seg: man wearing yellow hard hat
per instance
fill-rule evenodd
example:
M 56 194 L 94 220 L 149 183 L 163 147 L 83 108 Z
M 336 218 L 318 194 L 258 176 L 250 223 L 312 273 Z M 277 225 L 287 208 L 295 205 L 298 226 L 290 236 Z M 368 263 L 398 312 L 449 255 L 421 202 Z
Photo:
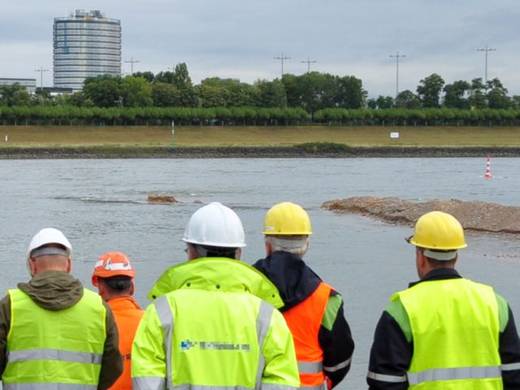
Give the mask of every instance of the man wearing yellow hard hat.
M 299 205 L 287 201 L 275 205 L 266 213 L 264 224 L 265 247 L 267 257 L 256 262 L 254 266 L 268 277 L 277 287 L 285 305 L 281 309 L 294 338 L 302 389 L 330 389 L 338 384 L 349 371 L 354 345 L 349 327 L 343 313 L 343 303 L 341 295 L 317 275 L 302 259 L 309 246 L 309 237 L 312 233 L 310 218 L 305 210 Z
M 520 343 L 511 309 L 506 301 L 489 286 L 463 278 L 455 269 L 459 249 L 467 247 L 461 223 L 451 215 L 437 210 L 420 217 L 415 226 L 415 233 L 406 241 L 415 246 L 416 266 L 420 281 L 410 284 L 409 288 L 393 295 L 377 326 L 371 351 L 367 381 L 371 389 L 520 389 Z

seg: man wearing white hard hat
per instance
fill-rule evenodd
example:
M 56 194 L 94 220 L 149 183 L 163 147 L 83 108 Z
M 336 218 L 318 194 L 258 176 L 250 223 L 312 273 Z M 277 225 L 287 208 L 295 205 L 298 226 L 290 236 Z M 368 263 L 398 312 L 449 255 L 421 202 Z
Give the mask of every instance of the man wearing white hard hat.
M 281 313 L 272 306 L 280 307 L 283 303 L 277 290 L 269 280 L 252 267 L 240 261 L 241 249 L 245 246 L 243 226 L 238 216 L 230 208 L 215 202 L 198 209 L 191 217 L 184 234 L 183 240 L 186 244 L 187 262 L 169 268 L 158 280 L 149 294 L 149 299 L 156 299 L 146 310 L 136 335 L 132 352 L 132 375 L 134 389 L 158 390 L 166 388 L 290 390 L 299 388 L 298 370 L 292 337 Z
M 0 371 L 4 390 L 72 389 L 107 389 L 118 378 L 122 371 L 122 362 L 118 347 L 117 329 L 110 310 L 98 294 L 83 288 L 82 284 L 70 274 L 72 249 L 71 244 L 61 231 L 53 228 L 46 228 L 39 231 L 30 242 L 27 252 L 27 266 L 32 279 L 26 283 L 19 283 L 18 288 L 9 290 L 7 296 L 0 301 Z

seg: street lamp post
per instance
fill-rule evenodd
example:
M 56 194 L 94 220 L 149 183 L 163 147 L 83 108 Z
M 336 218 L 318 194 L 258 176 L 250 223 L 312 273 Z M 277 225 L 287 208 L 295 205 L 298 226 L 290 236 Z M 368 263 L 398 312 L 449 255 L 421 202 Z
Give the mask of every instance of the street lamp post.
M 287 59 L 288 60 L 292 58 L 285 56 L 283 52 L 282 51 L 281 56 L 274 57 L 275 60 L 279 60 L 281 63 L 281 76 L 283 79 L 284 69 L 284 63 Z
M 484 48 L 480 48 L 476 49 L 477 51 L 484 52 L 485 54 L 485 84 L 487 84 L 488 76 L 488 53 L 497 50 L 494 48 L 489 48 L 486 44 L 486 47 Z
M 134 66 L 133 68 L 134 64 L 141 62 L 138 60 L 134 60 L 133 56 L 132 58 L 131 56 L 130 60 L 124 61 L 126 63 L 130 63 L 131 67 L 131 75 L 133 75 L 134 71 Z
M 401 58 L 405 58 L 407 56 L 403 54 L 398 53 L 400 52 L 398 50 L 395 55 L 390 55 L 390 58 L 395 58 L 396 64 L 396 91 L 395 95 L 396 99 L 399 93 L 399 63 Z
M 40 74 L 40 89 L 42 92 L 43 88 L 43 74 L 44 72 L 48 72 L 49 70 L 42 67 L 38 68 L 40 69 L 35 69 L 35 72 L 39 72 Z
M 301 61 L 301 63 L 306 63 L 307 65 L 307 73 L 310 73 L 311 64 L 317 63 L 317 61 L 316 60 L 312 60 L 308 57 L 306 61 Z

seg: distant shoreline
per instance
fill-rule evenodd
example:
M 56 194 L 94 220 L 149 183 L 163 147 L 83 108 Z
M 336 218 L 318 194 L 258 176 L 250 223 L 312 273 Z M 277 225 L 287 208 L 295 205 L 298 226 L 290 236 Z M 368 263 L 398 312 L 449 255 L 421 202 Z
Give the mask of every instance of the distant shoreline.
M 412 158 L 429 157 L 481 157 L 489 155 L 495 157 L 520 157 L 520 147 L 345 147 L 340 149 L 332 150 L 325 148 L 313 148 L 297 146 L 281 147 L 140 147 L 121 147 L 91 146 L 87 147 L 0 147 L 0 159 L 4 160 L 13 159 L 143 159 L 190 158 L 194 159 L 207 158 L 397 158 L 408 157 Z

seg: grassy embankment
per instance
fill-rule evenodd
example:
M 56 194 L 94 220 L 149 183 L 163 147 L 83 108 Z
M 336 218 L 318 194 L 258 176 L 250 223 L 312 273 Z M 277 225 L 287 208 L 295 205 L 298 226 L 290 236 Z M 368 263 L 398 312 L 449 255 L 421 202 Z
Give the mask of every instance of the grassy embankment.
M 403 147 L 520 147 L 520 127 L 499 127 L 495 128 L 481 127 L 343 127 L 313 126 L 291 127 L 182 127 L 176 128 L 174 140 L 169 127 L 120 127 L 18 126 L 0 126 L 0 148 L 22 148 L 43 147 L 47 148 L 88 147 L 119 147 L 126 148 L 139 147 L 231 147 L 272 147 L 324 142 L 341 144 L 357 147 L 397 146 Z M 400 139 L 390 139 L 389 135 L 390 131 L 399 131 Z M 7 134 L 8 141 L 4 142 Z

